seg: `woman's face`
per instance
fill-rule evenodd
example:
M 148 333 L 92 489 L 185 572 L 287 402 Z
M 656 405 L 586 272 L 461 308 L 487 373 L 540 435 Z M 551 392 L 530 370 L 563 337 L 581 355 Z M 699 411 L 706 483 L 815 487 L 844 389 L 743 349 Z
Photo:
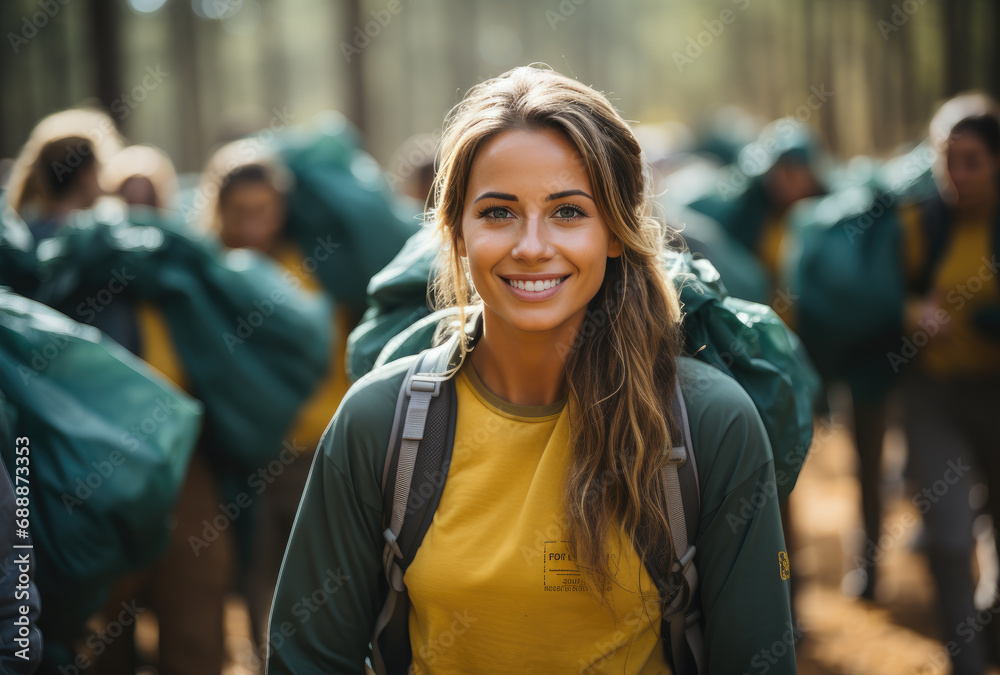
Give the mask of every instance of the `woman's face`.
M 471 167 L 457 249 L 468 260 L 473 283 L 484 303 L 488 326 L 491 313 L 515 329 L 527 332 L 549 331 L 563 327 L 579 328 L 589 303 L 596 295 L 604 279 L 607 258 L 621 255 L 620 247 L 598 212 L 587 173 L 575 146 L 556 129 L 510 130 L 497 134 L 481 147 Z
M 266 253 L 270 251 L 281 233 L 284 223 L 284 204 L 282 195 L 269 184 L 262 181 L 251 181 L 232 185 L 226 192 L 224 198 L 220 197 L 219 212 L 221 223 L 220 238 L 225 245 L 231 248 L 252 248 Z
M 958 197 L 960 206 L 969 207 L 979 206 L 989 201 L 994 195 L 997 182 L 998 159 L 991 154 L 985 144 L 976 135 L 969 133 L 953 134 L 948 140 L 947 151 L 947 168 L 949 177 Z

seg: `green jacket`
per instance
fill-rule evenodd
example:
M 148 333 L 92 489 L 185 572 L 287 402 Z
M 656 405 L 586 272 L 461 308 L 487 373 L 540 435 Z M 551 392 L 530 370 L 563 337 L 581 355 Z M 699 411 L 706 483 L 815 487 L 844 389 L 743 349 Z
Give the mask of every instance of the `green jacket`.
M 413 356 L 379 367 L 358 381 L 349 391 L 320 442 L 287 547 L 271 611 L 267 671 L 270 675 L 362 673 L 374 624 L 388 591 L 382 563 L 384 523 L 380 482 L 400 384 Z M 680 358 L 678 372 L 688 411 L 701 488 L 701 505 L 696 558 L 710 673 L 795 672 L 794 641 L 799 632 L 792 623 L 784 539 L 781 527 L 772 452 L 761 418 L 752 400 L 735 381 L 712 366 L 687 358 Z

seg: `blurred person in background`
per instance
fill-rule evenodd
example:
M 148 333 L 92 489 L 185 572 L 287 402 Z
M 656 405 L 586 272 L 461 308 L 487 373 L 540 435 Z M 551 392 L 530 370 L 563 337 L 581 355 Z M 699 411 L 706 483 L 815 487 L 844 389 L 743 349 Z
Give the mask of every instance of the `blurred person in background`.
M 12 166 L 4 194 L 4 201 L 24 220 L 36 241 L 54 236 L 64 225 L 71 211 L 91 208 L 104 193 L 99 180 L 104 164 L 121 149 L 122 141 L 111 118 L 104 113 L 94 109 L 71 109 L 55 113 L 41 120 L 32 131 Z M 111 304 L 101 312 L 91 313 L 92 318 L 85 322 L 95 326 L 137 355 L 139 351 L 139 331 L 132 307 L 125 301 Z M 78 320 L 84 320 L 73 311 L 78 303 L 71 302 L 56 308 Z
M 148 145 L 133 145 L 125 148 L 116 154 L 105 166 L 101 176 L 101 184 L 106 193 L 116 195 L 130 205 L 146 206 L 162 209 L 171 209 L 178 192 L 178 182 L 176 172 L 169 156 L 158 148 Z
M 140 605 L 153 607 L 159 619 L 161 673 L 220 673 L 223 658 L 222 599 L 230 584 L 231 551 L 230 532 L 222 531 L 217 541 L 195 560 L 190 554 L 187 535 L 201 533 L 202 518 L 214 515 L 219 499 L 203 454 L 195 451 L 174 516 L 177 521 L 168 553 L 152 568 L 121 580 L 107 604 L 107 619 L 118 615 L 121 603 L 141 599 Z M 73 210 L 91 208 L 104 193 L 100 183 L 107 161 L 120 154 L 121 141 L 109 116 L 94 110 L 68 110 L 48 116 L 35 127 L 14 165 L 6 194 L 8 202 L 26 222 L 37 241 L 56 235 Z M 87 289 L 54 307 L 73 318 L 94 325 L 182 389 L 190 392 L 190 386 L 167 323 L 158 305 L 119 294 L 99 311 L 80 312 Z M 103 651 L 101 672 L 116 673 L 134 670 L 133 625 L 123 627 L 124 635 Z M 117 175 L 147 173 L 149 154 L 130 152 L 111 164 Z
M 37 237 L 44 238 L 62 226 L 69 212 L 91 207 L 103 193 L 99 179 L 102 165 L 121 148 L 122 141 L 111 118 L 102 112 L 91 109 L 70 109 L 47 116 L 34 128 L 11 169 L 4 197 L 6 202 L 22 217 Z
M 247 563 L 247 592 L 253 635 L 262 659 L 270 606 L 283 555 L 316 447 L 322 434 L 350 385 L 345 366 L 346 339 L 359 319 L 345 304 L 338 303 L 331 319 L 334 326 L 334 352 L 326 373 L 287 434 L 285 446 L 294 459 L 260 492 L 250 559 Z M 285 234 L 287 197 L 295 179 L 277 157 L 263 151 L 252 141 L 242 140 L 222 146 L 209 161 L 203 173 L 202 187 L 218 184 L 217 197 L 206 204 L 201 225 L 218 236 L 226 247 L 253 249 L 271 257 L 307 292 L 322 293 L 323 288 L 313 272 L 318 261 L 307 258 L 297 243 Z
M 388 174 L 388 182 L 397 194 L 414 200 L 422 211 L 430 195 L 435 171 L 434 166 L 437 136 L 429 132 L 412 136 L 405 141 L 396 152 L 394 170 Z
M 976 515 L 969 498 L 979 470 L 987 480 L 989 509 L 995 525 L 1000 523 L 1000 457 L 996 418 L 1000 408 L 1000 282 L 997 265 L 1000 242 L 1000 132 L 995 102 L 979 95 L 966 95 L 947 102 L 931 122 L 931 134 L 940 155 L 936 173 L 940 193 L 924 202 L 904 206 L 901 212 L 905 236 L 907 285 L 910 293 L 905 312 L 905 335 L 921 347 L 907 367 L 902 388 L 910 477 L 915 485 L 915 502 L 923 513 L 927 555 L 937 592 L 945 646 L 957 675 L 983 675 L 988 655 L 996 662 L 996 629 L 971 630 L 967 623 L 978 614 L 974 604 L 973 553 L 973 521 Z M 994 596 L 992 611 L 1000 604 Z

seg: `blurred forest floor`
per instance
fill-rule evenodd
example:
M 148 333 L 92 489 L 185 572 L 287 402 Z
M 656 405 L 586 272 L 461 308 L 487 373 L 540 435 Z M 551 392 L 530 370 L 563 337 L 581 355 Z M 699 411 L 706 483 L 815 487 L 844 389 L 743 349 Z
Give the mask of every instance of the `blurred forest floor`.
M 875 603 L 846 596 L 840 591 L 845 572 L 855 567 L 851 561 L 860 551 L 860 487 L 856 475 L 856 455 L 847 427 L 833 428 L 817 429 L 817 439 L 790 499 L 795 535 L 790 565 L 799 574 L 796 607 L 804 635 L 797 648 L 799 672 L 805 675 L 946 675 L 951 672 L 940 637 L 932 582 L 925 558 L 913 550 L 920 533 L 920 513 L 906 494 L 902 477 L 906 445 L 897 429 L 887 433 L 883 462 L 883 543 Z

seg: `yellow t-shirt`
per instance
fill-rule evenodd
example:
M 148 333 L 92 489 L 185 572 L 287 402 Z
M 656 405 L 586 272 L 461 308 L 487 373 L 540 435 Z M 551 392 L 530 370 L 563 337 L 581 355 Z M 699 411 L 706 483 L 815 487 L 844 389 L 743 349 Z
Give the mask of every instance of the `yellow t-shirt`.
M 446 483 L 431 525 L 403 578 L 411 601 L 409 628 L 413 657 L 412 673 L 566 673 L 570 672 L 648 674 L 669 673 L 660 639 L 660 612 L 653 583 L 631 544 L 622 535 L 621 544 L 609 534 L 609 554 L 616 581 L 608 587 L 608 603 L 603 607 L 568 553 L 566 518 L 561 499 L 570 451 L 569 412 L 561 402 L 550 406 L 517 406 L 498 399 L 479 380 L 468 361 L 456 378 L 457 416 L 453 455 Z M 639 587 L 648 599 L 642 603 Z
M 758 256 L 765 268 L 771 276 L 772 281 L 778 278 L 779 265 L 781 252 L 787 230 L 785 219 L 768 216 L 764 222 L 758 244 Z
M 301 408 L 295 421 L 286 436 L 295 443 L 314 449 L 350 386 L 350 381 L 346 369 L 346 353 L 347 339 L 356 322 L 351 312 L 341 304 L 336 311 L 334 321 L 335 350 L 329 368 L 311 396 Z M 322 289 L 317 279 L 303 266 L 303 260 L 300 249 L 292 243 L 283 243 L 272 252 L 272 257 L 297 278 L 304 290 L 319 293 Z
M 947 248 L 935 272 L 932 291 L 940 294 L 940 306 L 948 318 L 940 322 L 945 330 L 927 340 L 926 345 L 917 343 L 917 335 L 910 336 L 921 350 L 917 359 L 926 370 L 937 376 L 977 376 L 1000 374 L 1000 343 L 988 336 L 974 324 L 974 318 L 979 310 L 1000 305 L 1000 287 L 990 265 L 993 248 L 991 223 L 987 221 L 971 221 L 957 219 L 953 225 Z M 917 209 L 911 207 L 903 211 L 903 221 L 907 237 L 907 274 L 913 279 L 926 255 L 926 243 L 917 230 L 920 216 Z
M 135 314 L 140 336 L 142 357 L 147 363 L 180 388 L 191 394 L 191 387 L 174 344 L 169 326 L 159 307 L 148 301 L 136 303 Z
M 795 319 L 794 306 L 790 303 L 788 293 L 780 287 L 780 263 L 788 231 L 788 227 L 785 219 L 768 216 L 764 223 L 758 245 L 758 257 L 769 274 L 774 293 L 771 300 L 771 306 L 787 325 L 794 326 Z

